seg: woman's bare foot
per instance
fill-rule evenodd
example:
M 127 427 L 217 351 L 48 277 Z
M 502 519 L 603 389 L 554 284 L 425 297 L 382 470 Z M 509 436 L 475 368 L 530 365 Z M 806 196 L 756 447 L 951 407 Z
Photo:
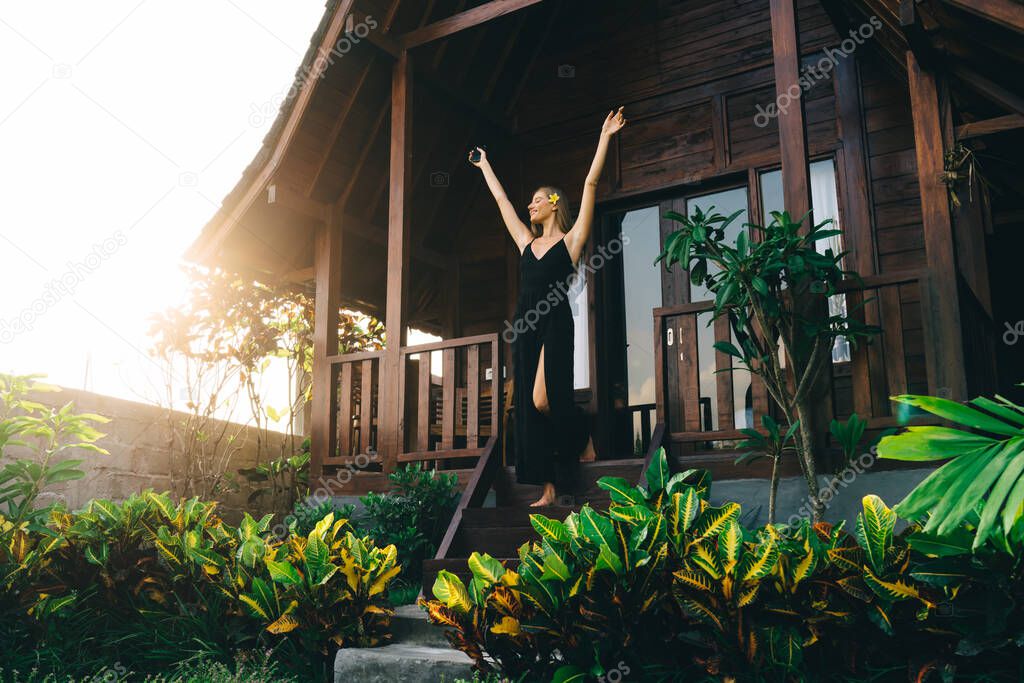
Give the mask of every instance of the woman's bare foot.
M 596 461 L 596 452 L 593 443 L 592 438 L 589 438 L 585 449 L 579 458 L 579 462 L 587 463 Z
M 544 486 L 543 493 L 540 499 L 531 504 L 530 507 L 535 507 L 550 506 L 554 504 L 557 495 L 554 485 L 550 483 L 545 483 Z

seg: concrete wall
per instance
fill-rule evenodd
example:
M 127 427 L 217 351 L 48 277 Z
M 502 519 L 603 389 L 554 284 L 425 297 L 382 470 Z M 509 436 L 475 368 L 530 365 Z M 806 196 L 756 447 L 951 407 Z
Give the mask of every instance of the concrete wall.
M 821 491 L 834 490 L 832 495 L 821 493 L 820 498 L 826 507 L 824 518 L 833 524 L 846 519 L 846 531 L 853 531 L 857 515 L 863 509 L 862 498 L 868 494 L 876 494 L 890 507 L 896 505 L 919 483 L 932 472 L 935 468 L 923 468 L 874 472 L 868 469 L 858 473 L 853 471 L 835 482 L 831 476 L 819 476 Z M 769 482 L 763 479 L 739 479 L 712 483 L 710 500 L 715 506 L 732 501 L 741 503 L 743 509 L 741 519 L 748 528 L 764 525 L 767 521 Z M 776 523 L 783 523 L 809 516 L 809 497 L 804 479 L 800 477 L 788 477 L 779 481 Z M 897 531 L 907 524 L 899 519 Z
M 172 438 L 166 411 L 160 407 L 72 389 L 64 389 L 58 393 L 37 393 L 30 398 L 40 403 L 58 407 L 72 400 L 75 412 L 96 413 L 110 418 L 110 422 L 96 427 L 107 435 L 96 443 L 110 452 L 107 456 L 87 451 L 73 450 L 61 454 L 60 459 L 78 458 L 85 461 L 81 467 L 86 473 L 86 478 L 57 485 L 47 490 L 64 501 L 70 509 L 77 509 L 93 498 L 121 499 L 147 488 L 177 492 L 175 488 L 180 480 L 182 459 L 171 455 Z M 227 463 L 226 470 L 232 472 L 256 464 L 256 429 L 244 427 L 235 445 L 242 444 Z M 248 507 L 246 500 L 251 490 L 244 478 L 238 477 L 239 490 L 218 495 L 225 518 L 233 521 Z M 271 449 L 264 448 L 264 458 L 277 457 L 285 440 L 284 433 L 270 432 Z M 27 452 L 20 448 L 11 448 L 4 451 L 4 460 L 26 457 Z M 232 424 L 228 427 L 237 432 L 240 426 Z M 177 421 L 186 416 L 181 413 L 176 413 Z M 301 445 L 301 436 L 295 442 Z

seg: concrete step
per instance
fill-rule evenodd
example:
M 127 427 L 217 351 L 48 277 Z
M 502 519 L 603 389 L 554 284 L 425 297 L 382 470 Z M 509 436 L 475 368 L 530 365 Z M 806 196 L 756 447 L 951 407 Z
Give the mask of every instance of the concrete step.
M 425 611 L 416 604 L 397 607 L 391 622 L 394 643 L 450 649 L 450 645 L 444 635 L 445 628 L 431 624 Z
M 472 662 L 465 654 L 453 649 L 401 643 L 377 648 L 343 648 L 339 650 L 335 662 L 334 683 L 393 683 L 398 680 L 404 683 L 451 683 L 459 679 L 472 680 Z

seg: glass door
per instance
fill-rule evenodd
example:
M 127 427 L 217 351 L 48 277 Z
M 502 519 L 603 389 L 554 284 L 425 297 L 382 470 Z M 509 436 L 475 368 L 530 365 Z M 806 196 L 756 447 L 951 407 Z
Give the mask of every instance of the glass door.
M 612 449 L 617 457 L 643 457 L 655 419 L 655 377 L 652 309 L 663 305 L 662 283 L 659 268 L 653 264 L 661 249 L 661 206 L 656 204 L 614 213 L 607 218 L 602 243 L 606 253 L 612 255 L 606 268 L 610 271 L 604 279 L 606 299 L 605 314 L 605 361 L 610 371 L 610 409 L 615 416 L 611 428 Z

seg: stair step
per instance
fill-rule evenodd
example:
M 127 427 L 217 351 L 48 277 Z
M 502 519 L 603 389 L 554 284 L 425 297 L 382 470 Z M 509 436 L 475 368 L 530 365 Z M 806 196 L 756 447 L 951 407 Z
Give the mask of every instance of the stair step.
M 573 506 L 515 507 L 467 508 L 463 510 L 461 528 L 483 527 L 520 526 L 531 527 L 530 518 L 531 514 L 538 514 L 561 521 L 565 519 L 571 512 L 578 512 L 581 506 Z
M 425 611 L 417 604 L 397 606 L 391 624 L 394 644 L 414 645 L 444 648 L 450 648 L 450 644 L 444 636 L 444 629 L 431 623 Z
M 597 486 L 597 480 L 605 476 L 625 478 L 632 482 L 637 482 L 642 475 L 643 461 L 639 459 L 625 459 L 623 460 L 605 460 L 582 464 L 579 471 L 579 482 L 574 494 L 577 505 L 588 501 L 594 508 L 606 507 L 610 499 L 608 493 Z M 541 487 L 516 483 L 514 467 L 505 467 L 498 473 L 495 489 L 499 506 L 526 507 L 541 496 Z
M 334 670 L 334 683 L 349 683 L 354 680 L 363 683 L 392 683 L 397 680 L 406 683 L 435 683 L 439 681 L 472 680 L 472 661 L 463 653 L 448 647 L 434 647 L 411 644 L 397 643 L 377 648 L 342 648 L 337 653 Z

